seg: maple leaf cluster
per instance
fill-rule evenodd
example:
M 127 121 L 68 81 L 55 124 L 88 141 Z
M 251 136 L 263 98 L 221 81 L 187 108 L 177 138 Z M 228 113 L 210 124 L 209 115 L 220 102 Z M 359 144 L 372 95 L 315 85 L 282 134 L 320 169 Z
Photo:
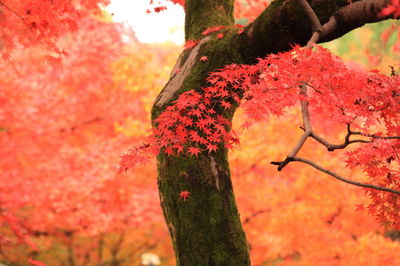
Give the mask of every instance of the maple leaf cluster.
M 153 130 L 155 145 L 169 155 L 175 155 L 183 152 L 187 152 L 191 155 L 198 155 L 199 152 L 206 150 L 210 152 L 216 151 L 219 144 L 223 144 L 230 148 L 237 144 L 238 140 L 234 133 L 229 133 L 230 123 L 221 115 L 217 114 L 216 108 L 225 110 L 231 108 L 234 100 L 239 101 L 239 96 L 231 92 L 229 92 L 225 82 L 219 82 L 216 87 L 209 87 L 203 88 L 201 94 L 193 90 L 188 91 L 180 95 L 173 105 L 167 107 L 165 111 L 159 115 L 155 120 L 157 127 Z
M 355 134 L 369 138 L 363 146 L 347 154 L 347 167 L 360 167 L 367 172 L 373 183 L 396 190 L 400 190 L 400 177 L 398 170 L 400 125 L 397 114 L 400 112 L 399 95 L 400 80 L 398 76 L 385 76 L 376 71 L 368 73 L 344 63 L 326 49 L 317 46 L 314 51 L 296 46 L 289 52 L 272 55 L 262 59 L 255 65 L 230 65 L 220 72 L 211 73 L 207 80 L 210 85 L 199 90 L 191 90 L 182 94 L 158 116 L 153 134 L 154 144 L 158 149 L 169 155 L 175 155 L 185 152 L 192 156 L 204 151 L 209 153 L 216 151 L 222 144 L 231 149 L 239 141 L 229 122 L 221 115 L 217 115 L 223 111 L 229 111 L 240 104 L 244 109 L 248 117 L 244 126 L 248 128 L 255 121 L 266 119 L 271 115 L 283 116 L 288 108 L 299 105 L 300 101 L 308 101 L 312 120 L 317 121 L 327 121 L 333 125 L 347 125 L 357 130 Z M 400 213 L 398 207 L 399 201 L 397 196 L 387 195 L 368 189 L 372 201 L 369 207 L 370 212 L 377 215 L 382 223 L 399 228 Z M 307 96 L 300 93 L 300 85 L 305 85 L 310 88 Z
M 386 134 L 395 135 L 399 129 L 396 125 L 395 114 L 399 109 L 397 90 L 399 82 L 398 76 L 388 77 L 377 72 L 367 73 L 344 63 L 337 57 L 333 56 L 328 50 L 318 47 L 313 53 L 296 46 L 291 52 L 272 55 L 260 60 L 257 65 L 243 66 L 232 65 L 222 72 L 213 73 L 214 82 L 228 81 L 228 85 L 242 88 L 244 92 L 244 101 L 243 105 L 250 118 L 257 120 L 266 117 L 270 114 L 279 115 L 283 114 L 285 109 L 297 104 L 302 99 L 308 100 L 313 117 L 323 117 L 335 123 L 347 124 L 352 123 L 358 129 L 363 129 L 365 134 L 379 133 L 372 131 L 372 126 L 377 125 L 384 120 L 387 130 Z M 310 92 L 307 98 L 300 94 L 298 89 L 300 85 L 306 85 L 310 87 Z
M 34 2 L 30 0 L 22 0 L 18 1 L 8 0 L 1 0 L 0 5 L 2 15 L 0 18 L 0 25 L 2 29 L 2 56 L 7 59 L 14 48 L 20 46 L 29 47 L 39 44 L 44 46 L 56 54 L 52 57 L 58 57 L 64 52 L 57 45 L 57 38 L 62 36 L 65 32 L 76 31 L 79 27 L 79 22 L 82 18 L 94 16 L 101 13 L 101 7 L 109 4 L 109 0 L 89 0 L 69 1 L 65 0 L 55 1 L 50 0 Z
M 400 1 L 398 0 L 392 0 L 390 5 L 382 9 L 381 13 L 383 16 L 387 16 L 393 14 L 393 17 L 396 18 L 400 16 Z
M 240 87 L 243 91 L 243 97 L 244 101 L 242 105 L 250 120 L 260 120 L 266 118 L 271 114 L 276 115 L 283 115 L 285 109 L 296 105 L 302 100 L 308 101 L 312 120 L 321 121 L 328 121 L 333 124 L 339 124 L 351 126 L 359 131 L 354 134 L 371 137 L 368 143 L 347 154 L 346 162 L 348 167 L 360 167 L 367 173 L 374 184 L 398 190 L 400 189 L 400 177 L 398 173 L 399 161 L 398 150 L 400 146 L 399 138 L 400 132 L 398 112 L 400 112 L 399 96 L 400 78 L 396 75 L 388 77 L 375 71 L 367 73 L 346 64 L 325 49 L 318 47 L 313 52 L 309 49 L 295 47 L 292 51 L 269 56 L 259 60 L 258 64 L 247 66 L 229 66 L 223 71 L 212 74 L 212 83 L 217 84 L 225 81 L 227 86 L 234 88 Z M 382 224 L 400 228 L 399 198 L 388 193 L 379 192 L 367 189 L 367 193 L 371 196 L 371 203 L 368 207 L 370 212 L 378 218 Z M 299 91 L 300 85 L 307 85 L 309 89 L 308 97 L 303 96 Z

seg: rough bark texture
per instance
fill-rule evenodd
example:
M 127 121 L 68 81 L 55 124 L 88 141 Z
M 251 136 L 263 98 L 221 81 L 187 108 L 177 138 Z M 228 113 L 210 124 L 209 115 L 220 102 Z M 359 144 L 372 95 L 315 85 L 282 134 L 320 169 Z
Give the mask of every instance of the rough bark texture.
M 172 239 L 178 265 L 193 266 L 209 265 L 240 266 L 250 265 L 248 246 L 237 209 L 231 182 L 226 148 L 220 147 L 216 153 L 201 153 L 198 157 L 181 154 L 177 156 L 168 156 L 162 153 L 158 157 L 158 182 L 162 207 Z M 176 68 L 182 69 L 179 73 L 171 75 L 170 80 L 157 99 L 153 108 L 152 117 L 154 119 L 183 92 L 193 89 L 198 89 L 206 85 L 205 80 L 208 73 L 223 68 L 226 64 L 254 63 L 258 57 L 262 57 L 269 53 L 275 53 L 289 50 L 293 44 L 305 45 L 312 34 L 310 24 L 302 9 L 293 0 L 275 0 L 253 23 L 246 27 L 244 33 L 238 35 L 236 31 L 226 30 L 223 39 L 208 37 L 195 47 L 182 53 L 178 60 Z M 186 0 L 186 16 L 185 33 L 188 40 L 198 40 L 202 38 L 201 32 L 209 27 L 222 25 L 233 26 L 233 0 Z M 323 24 L 342 7 L 348 5 L 348 0 L 314 0 L 309 2 Z M 335 38 L 354 28 L 361 26 L 360 23 L 351 26 L 351 21 L 339 28 L 324 40 Z M 185 201 L 179 198 L 179 193 L 186 190 L 191 193 L 190 198 Z M 220 109 L 220 113 L 231 121 L 234 111 L 226 112 Z M 198 59 L 202 56 L 208 56 L 208 61 L 202 62 Z

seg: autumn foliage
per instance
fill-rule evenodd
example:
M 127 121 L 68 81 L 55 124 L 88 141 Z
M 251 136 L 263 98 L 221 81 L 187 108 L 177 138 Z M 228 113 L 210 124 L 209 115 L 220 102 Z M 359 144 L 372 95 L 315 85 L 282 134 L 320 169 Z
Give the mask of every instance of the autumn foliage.
M 120 156 L 131 145 L 140 139 L 137 135 L 129 136 L 130 123 L 148 123 L 145 110 L 146 102 L 134 95 L 145 95 L 149 93 L 137 87 L 145 81 L 132 78 L 127 79 L 123 76 L 143 71 L 142 77 L 149 78 L 149 87 L 158 87 L 157 75 L 154 71 L 148 74 L 139 62 L 148 59 L 150 53 L 134 54 L 129 52 L 140 47 L 134 38 L 127 44 L 122 41 L 122 34 L 134 36 L 129 32 L 124 32 L 123 27 L 91 13 L 99 11 L 98 3 L 86 1 L 73 8 L 70 2 L 57 2 L 60 6 L 46 13 L 41 5 L 31 5 L 30 0 L 1 10 L 6 14 L 4 23 L 9 27 L 4 31 L 14 31 L 15 38 L 5 36 L 6 45 L 1 52 L 7 53 L 7 60 L 1 64 L 0 99 L 1 105 L 0 116 L 1 170 L 1 208 L 0 221 L 2 225 L 0 240 L 3 260 L 23 264 L 34 263 L 36 258 L 46 261 L 52 266 L 51 256 L 41 255 L 55 248 L 54 243 L 60 243 L 73 254 L 76 263 L 84 264 L 83 257 L 88 256 L 92 262 L 105 260 L 107 255 L 100 256 L 96 251 L 98 245 L 105 253 L 112 243 L 107 243 L 117 237 L 106 234 L 128 235 L 133 234 L 144 220 L 149 225 L 155 221 L 160 222 L 157 193 L 154 184 L 117 171 Z M 38 32 L 25 28 L 28 19 L 39 19 L 54 20 L 49 29 L 39 28 L 42 34 L 32 35 Z M 91 245 L 81 243 L 83 238 L 93 238 Z M 31 7 L 29 14 L 19 12 L 24 8 Z M 32 34 L 15 35 L 20 29 Z M 60 21 L 67 11 L 72 13 L 65 17 L 66 21 Z M 67 258 L 59 257 L 57 264 Z M 24 14 L 24 19 L 20 18 L 15 14 Z M 127 117 L 135 118 L 128 121 Z
M 232 149 L 231 160 L 234 186 L 243 224 L 249 239 L 253 264 L 308 265 L 399 265 L 400 244 L 394 241 L 400 228 L 399 197 L 393 193 L 365 188 L 361 189 L 337 181 L 298 162 L 291 162 L 280 173 L 269 162 L 284 159 L 303 132 L 302 116 L 299 112 L 301 101 L 308 101 L 312 125 L 319 136 L 335 144 L 325 145 L 316 137 L 305 144 L 299 154 L 355 180 L 399 191 L 400 132 L 399 123 L 399 77 L 383 75 L 377 69 L 366 72 L 360 67 L 346 63 L 326 49 L 317 46 L 312 50 L 295 46 L 290 52 L 266 56 L 253 65 L 232 65 L 209 75 L 208 86 L 184 93 L 156 119 L 157 128 L 149 134 L 149 111 L 154 98 L 167 79 L 175 56 L 180 48 L 149 46 L 137 43 L 132 33 L 102 16 L 100 7 L 109 1 L 18 1 L 2 0 L 0 4 L 1 13 L 3 62 L 0 66 L 0 166 L 1 172 L 0 192 L 0 260 L 5 263 L 19 263 L 23 265 L 57 265 L 61 260 L 80 265 L 119 261 L 125 265 L 136 265 L 141 253 L 151 250 L 161 254 L 166 265 L 173 265 L 170 245 L 165 240 L 167 233 L 159 205 L 152 157 L 161 151 L 173 157 L 178 154 L 197 156 L 201 153 L 213 153 L 224 145 Z M 266 7 L 267 1 L 239 1 L 238 16 L 250 18 Z M 241 105 L 233 125 L 215 111 L 230 112 Z M 191 201 L 192 195 L 186 190 L 175 196 L 177 201 Z M 221 40 L 220 29 L 213 28 L 203 34 Z M 398 1 L 394 1 L 387 13 L 398 12 Z M 199 64 L 208 62 L 208 55 L 199 55 Z M 302 85 L 307 86 L 307 95 L 299 93 Z M 122 41 L 121 35 L 131 36 L 128 42 Z M 186 49 L 192 49 L 198 43 L 194 41 Z M 230 29 L 240 35 L 240 28 Z M 183 5 L 185 1 L 171 1 Z
M 203 151 L 214 152 L 222 144 L 230 148 L 239 142 L 234 130 L 229 131 L 230 125 L 221 115 L 215 115 L 218 109 L 228 110 L 241 103 L 241 98 L 244 99 L 243 107 L 248 116 L 243 126 L 248 127 L 252 121 L 258 121 L 267 118 L 271 115 L 283 115 L 287 109 L 298 105 L 302 100 L 308 102 L 313 121 L 329 121 L 332 125 L 347 125 L 349 135 L 343 145 L 328 144 L 317 135 L 313 137 L 331 151 L 344 148 L 353 143 L 364 143 L 364 145 L 347 153 L 345 160 L 349 168 L 359 167 L 369 175 L 373 183 L 383 187 L 399 191 L 399 180 L 396 161 L 400 135 L 397 118 L 398 110 L 398 95 L 399 80 L 397 75 L 388 77 L 375 71 L 368 73 L 345 64 L 337 57 L 333 56 L 328 50 L 317 47 L 315 51 L 295 47 L 292 51 L 267 57 L 254 65 L 232 65 L 220 72 L 212 73 L 209 78 L 210 87 L 201 88 L 201 92 L 193 90 L 184 93 L 155 120 L 157 126 L 154 131 L 153 144 L 157 150 L 161 149 L 169 155 L 187 152 L 191 157 Z M 398 197 L 391 194 L 368 190 L 373 202 L 368 205 L 369 212 L 377 216 L 382 224 L 399 228 Z M 299 89 L 303 84 L 310 88 L 308 95 L 301 94 Z M 350 140 L 353 135 L 360 138 Z

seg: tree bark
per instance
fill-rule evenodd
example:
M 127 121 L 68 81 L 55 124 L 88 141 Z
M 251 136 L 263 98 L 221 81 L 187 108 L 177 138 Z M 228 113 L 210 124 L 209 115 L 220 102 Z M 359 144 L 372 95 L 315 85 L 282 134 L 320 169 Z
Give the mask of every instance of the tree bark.
M 157 159 L 159 193 L 164 216 L 172 238 L 177 265 L 194 266 L 208 265 L 241 266 L 250 265 L 248 246 L 236 205 L 229 170 L 227 149 L 222 146 L 214 153 L 201 153 L 198 157 L 185 154 L 169 156 L 161 152 Z M 229 64 L 250 64 L 256 62 L 258 58 L 266 55 L 289 50 L 295 44 L 305 45 L 312 34 L 311 26 L 304 12 L 295 0 L 275 0 L 253 23 L 246 27 L 243 33 L 239 34 L 234 30 L 233 9 L 233 0 L 186 0 L 186 10 L 185 32 L 187 40 L 201 40 L 194 48 L 183 51 L 168 82 L 156 100 L 152 112 L 152 121 L 183 92 L 194 89 L 201 93 L 200 88 L 206 86 L 206 78 L 209 72 L 216 71 Z M 391 0 L 374 1 L 381 4 L 373 10 L 374 18 L 367 18 L 363 21 L 358 18 L 356 22 L 340 11 L 342 7 L 348 6 L 348 0 L 314 0 L 310 3 L 323 25 L 333 16 L 337 16 L 338 24 L 322 41 L 333 39 L 367 22 L 379 20 L 377 12 Z M 222 25 L 230 29 L 224 30 L 224 36 L 221 40 L 216 37 L 204 36 L 200 33 L 209 27 Z M 233 118 L 234 110 L 227 112 L 221 109 L 219 113 L 229 120 Z M 179 198 L 180 191 L 190 191 L 190 198 L 184 200 Z M 208 61 L 203 62 L 199 60 L 201 56 L 208 56 Z M 370 0 L 358 1 L 365 2 Z

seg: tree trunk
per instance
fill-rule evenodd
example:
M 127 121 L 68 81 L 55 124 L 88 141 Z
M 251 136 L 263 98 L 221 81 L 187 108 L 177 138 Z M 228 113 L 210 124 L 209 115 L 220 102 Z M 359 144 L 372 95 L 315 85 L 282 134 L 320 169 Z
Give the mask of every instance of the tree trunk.
M 196 266 L 207 265 L 241 266 L 250 265 L 248 247 L 236 205 L 231 181 L 226 148 L 221 145 L 217 151 L 212 153 L 202 152 L 198 157 L 185 154 L 169 156 L 161 152 L 157 159 L 159 192 L 163 211 L 172 239 L 178 265 Z M 275 53 L 289 50 L 293 44 L 305 45 L 312 33 L 310 25 L 305 14 L 295 0 L 276 0 L 251 24 L 240 35 L 234 30 L 233 7 L 234 0 L 186 0 L 186 10 L 185 32 L 187 40 L 202 40 L 194 47 L 182 52 L 168 82 L 156 100 L 152 112 L 152 121 L 183 92 L 194 89 L 201 93 L 200 88 L 206 86 L 205 79 L 209 72 L 216 71 L 229 64 L 250 64 L 269 53 Z M 309 1 L 323 24 L 341 7 L 348 5 L 348 0 L 334 0 L 330 1 Z M 352 24 L 350 20 L 345 23 L 341 20 L 340 26 L 322 39 L 322 41 L 336 38 L 364 23 Z M 201 32 L 210 27 L 222 25 L 228 28 L 223 31 L 224 36 L 221 40 L 215 36 L 204 37 Z M 221 109 L 219 114 L 232 121 L 234 110 L 227 112 Z M 190 197 L 185 200 L 178 197 L 181 191 L 190 191 Z M 209 60 L 203 62 L 198 59 L 203 56 L 207 56 Z

